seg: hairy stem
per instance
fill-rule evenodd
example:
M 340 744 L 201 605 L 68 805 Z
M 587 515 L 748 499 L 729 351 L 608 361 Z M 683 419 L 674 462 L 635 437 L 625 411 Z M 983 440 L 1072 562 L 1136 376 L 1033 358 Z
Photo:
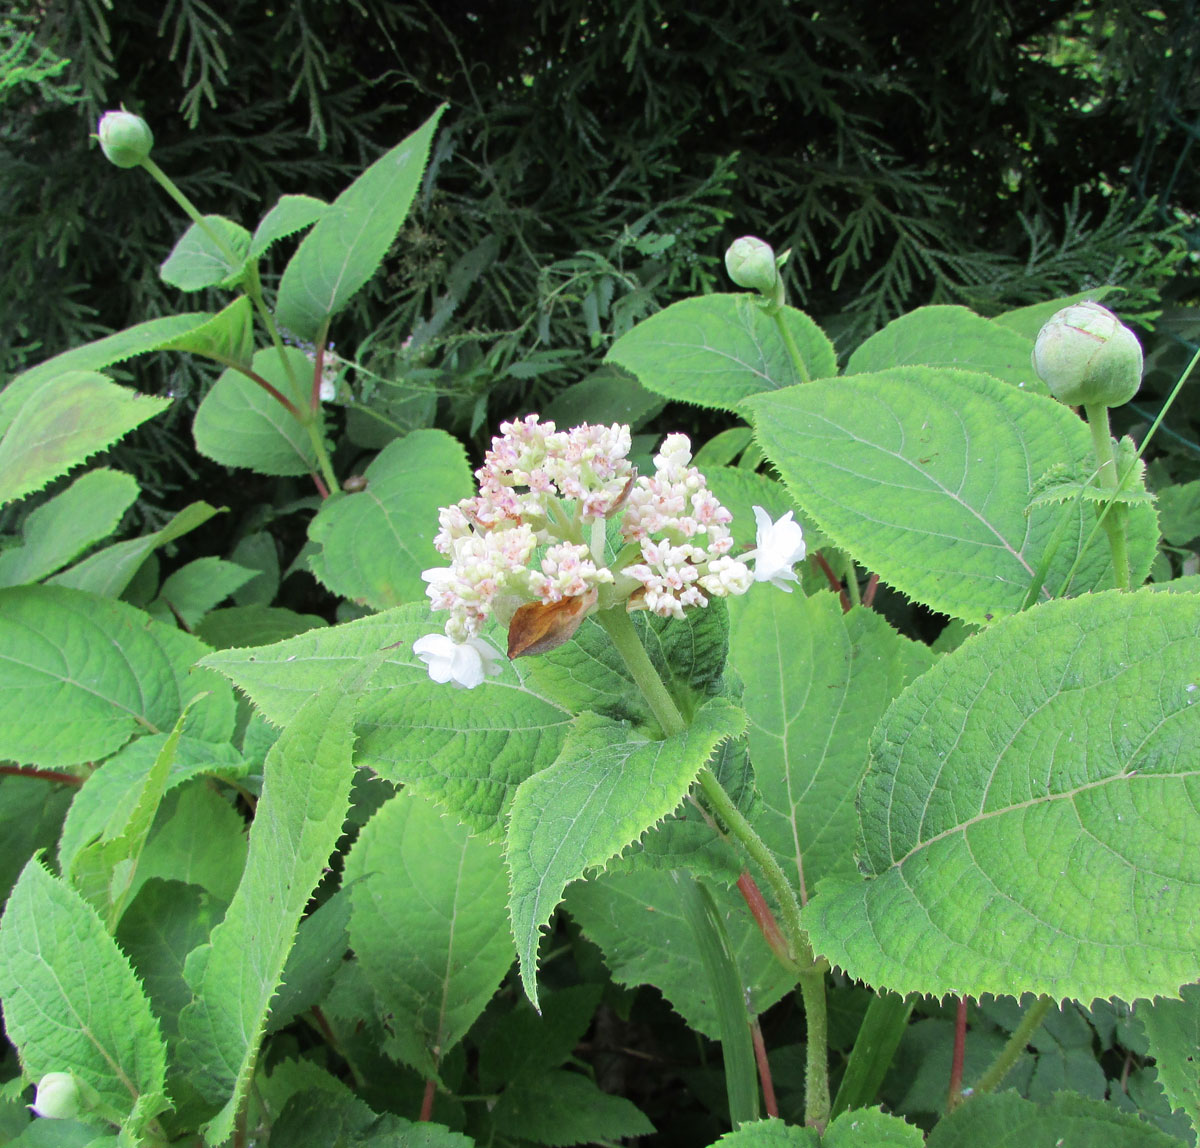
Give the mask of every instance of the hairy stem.
M 805 1012 L 806 1022 L 805 1123 L 823 1133 L 830 1119 L 831 1106 L 828 1065 L 828 1038 L 824 962 L 800 975 L 799 984 Z
M 996 1059 L 974 1086 L 973 1093 L 994 1092 L 1017 1061 L 1033 1033 L 1038 1029 L 1054 1002 L 1050 996 L 1043 994 L 1030 1007 Z
M 1087 404 L 1084 408 L 1087 421 L 1091 432 L 1100 485 L 1115 494 L 1118 488 L 1118 479 L 1110 429 L 1108 408 L 1102 404 Z M 1127 514 L 1124 506 L 1116 505 L 1111 507 L 1103 522 L 1110 544 L 1116 586 L 1120 589 L 1129 590 L 1131 580 L 1126 537 L 1126 526 Z
M 810 375 L 798 347 L 785 319 L 782 305 L 772 308 L 774 319 L 782 340 L 796 372 L 801 382 L 810 382 Z

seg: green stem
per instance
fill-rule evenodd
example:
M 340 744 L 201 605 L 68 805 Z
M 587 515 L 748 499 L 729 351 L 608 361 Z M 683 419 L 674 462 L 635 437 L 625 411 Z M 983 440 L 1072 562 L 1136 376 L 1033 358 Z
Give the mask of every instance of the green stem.
M 638 636 L 632 620 L 622 604 L 594 614 L 595 620 L 608 634 L 636 684 L 648 703 L 664 734 L 669 737 L 686 731 L 686 723 L 655 669 Z
M 220 250 L 232 268 L 238 266 L 241 261 L 234 251 L 229 247 L 225 239 L 206 221 L 199 211 L 152 159 L 147 158 L 142 161 L 141 165 L 193 222 L 197 224 Z
M 848 597 L 852 606 L 861 605 L 861 593 L 854 561 L 850 554 L 844 554 L 846 587 Z
M 801 383 L 810 381 L 810 376 L 802 356 L 792 334 L 785 321 L 782 306 L 772 307 L 772 313 L 778 330 Z
M 1087 421 L 1091 432 L 1100 485 L 1115 494 L 1118 488 L 1118 479 L 1109 422 L 1108 408 L 1102 404 L 1086 404 L 1084 408 Z M 1118 589 L 1129 590 L 1131 581 L 1126 536 L 1126 515 L 1124 506 L 1113 506 L 1102 522 L 1109 539 L 1114 571 L 1114 580 Z
M 805 1124 L 816 1129 L 823 1134 L 830 1118 L 831 1106 L 828 1067 L 828 1036 L 824 965 L 800 973 L 799 982 L 806 1020 Z
M 994 1091 L 1017 1061 L 1033 1033 L 1039 1028 L 1054 1002 L 1052 998 L 1043 993 L 1029 1009 L 999 1055 L 971 1090 L 975 1094 Z

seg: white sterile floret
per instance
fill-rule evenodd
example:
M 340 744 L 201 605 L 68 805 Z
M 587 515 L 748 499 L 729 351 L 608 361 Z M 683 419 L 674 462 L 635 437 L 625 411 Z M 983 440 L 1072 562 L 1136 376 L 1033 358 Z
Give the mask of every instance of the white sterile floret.
M 757 525 L 756 549 L 743 557 L 744 561 L 753 557 L 755 563 L 754 574 L 755 581 L 768 582 L 789 593 L 792 589 L 786 582 L 799 582 L 792 566 L 805 558 L 806 547 L 801 526 L 792 520 L 794 512 L 790 511 L 774 523 L 768 512 L 760 506 L 753 506 Z
M 71 1074 L 64 1072 L 51 1072 L 44 1075 L 38 1083 L 34 1102 L 30 1107 L 37 1116 L 49 1119 L 71 1119 L 78 1114 L 80 1105 L 79 1088 Z
M 481 684 L 489 677 L 500 673 L 502 668 L 499 662 L 501 655 L 487 642 L 474 636 L 460 643 L 444 634 L 431 634 L 418 639 L 413 646 L 414 653 L 427 665 L 430 678 L 437 683 L 451 682 L 461 688 L 472 689 Z

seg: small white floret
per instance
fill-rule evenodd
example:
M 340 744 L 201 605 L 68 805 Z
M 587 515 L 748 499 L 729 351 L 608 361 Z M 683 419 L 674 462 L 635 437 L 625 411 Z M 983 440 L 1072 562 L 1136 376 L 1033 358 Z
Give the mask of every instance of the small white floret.
M 413 646 L 414 653 L 427 665 L 430 678 L 437 683 L 450 682 L 461 688 L 472 689 L 481 684 L 489 677 L 500 673 L 502 668 L 500 661 L 502 655 L 483 639 L 472 637 L 459 644 L 445 634 L 431 634 L 418 639 Z

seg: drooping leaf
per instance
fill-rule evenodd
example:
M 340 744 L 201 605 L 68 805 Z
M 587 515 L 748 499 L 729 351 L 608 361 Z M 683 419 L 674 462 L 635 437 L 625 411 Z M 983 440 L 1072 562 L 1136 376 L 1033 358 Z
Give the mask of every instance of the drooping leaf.
M 590 869 L 602 866 L 680 804 L 696 776 L 720 742 L 743 732 L 745 714 L 723 698 L 713 698 L 698 709 L 686 731 L 661 741 L 647 741 L 626 725 L 586 713 L 577 717 L 554 765 L 535 774 L 518 787 L 508 827 L 506 860 L 510 871 L 510 911 L 526 995 L 537 1004 L 536 968 L 539 937 L 568 884 Z
M 646 389 L 665 398 L 732 412 L 742 400 L 761 391 L 771 391 L 805 381 L 794 365 L 776 322 L 757 297 L 743 293 L 710 295 L 682 300 L 646 319 L 616 341 L 605 358 L 631 372 Z M 828 338 L 806 314 L 788 306 L 779 313 L 799 350 L 810 379 L 836 374 L 836 354 Z
M 942 368 L 956 368 L 986 373 L 1021 389 L 1047 395 L 1047 388 L 1032 369 L 1032 340 L 993 320 L 984 318 L 961 306 L 938 305 L 919 308 L 892 321 L 858 347 L 847 362 L 845 374 L 849 376 L 882 371 L 895 367 L 918 365 Z
M 316 469 L 316 451 L 303 425 L 279 401 L 242 373 L 231 369 L 223 372 L 198 408 L 192 427 L 198 451 L 226 466 L 245 467 L 264 474 L 281 476 L 305 474 Z M 253 370 L 271 384 L 300 410 L 306 409 L 314 365 L 296 348 L 284 347 L 287 368 L 274 348 L 260 350 L 253 357 Z
M 81 552 L 113 532 L 139 493 L 138 483 L 130 476 L 107 468 L 97 468 L 80 476 L 65 490 L 30 513 L 23 523 L 23 544 L 0 551 L 0 586 L 12 586 L 41 580 L 67 564 Z
M 436 1076 L 443 1057 L 458 1043 L 500 985 L 515 956 L 507 919 L 507 888 L 499 845 L 469 834 L 427 802 L 405 791 L 390 800 L 367 824 L 347 859 L 344 881 L 351 885 L 350 941 L 387 1021 L 389 1054 L 428 1076 Z
M 446 105 L 442 106 L 415 132 L 372 164 L 328 207 L 289 262 L 280 281 L 276 307 L 276 320 L 300 339 L 314 340 L 325 322 L 344 307 L 353 295 L 374 275 L 404 221 L 421 180 L 436 126 Z
M 184 291 L 195 291 L 210 287 L 228 287 L 236 284 L 246 268 L 251 236 L 244 227 L 223 216 L 208 215 L 190 225 L 161 266 L 158 274 L 164 283 Z
M 445 565 L 448 560 L 433 547 L 439 507 L 452 505 L 473 493 L 473 481 L 463 448 L 454 437 L 438 429 L 416 430 L 392 442 L 365 468 L 366 488 L 354 494 L 340 494 L 326 500 L 309 527 L 309 538 L 321 548 L 310 557 L 310 565 L 321 582 L 338 595 L 381 609 L 425 598 L 426 583 L 420 578 L 424 569 Z
M 900 637 L 879 614 L 859 608 L 844 617 L 837 596 L 827 592 L 812 596 L 769 592 L 749 594 L 730 603 L 733 628 L 732 660 L 744 683 L 743 705 L 747 713 L 750 750 L 763 807 L 754 824 L 757 831 L 781 863 L 796 888 L 808 896 L 823 876 L 856 873 L 854 850 L 858 820 L 854 800 L 867 765 L 869 733 L 893 697 L 933 662 L 928 648 Z
M 1139 1002 L 1136 1015 L 1145 1029 L 1150 1054 L 1156 1059 L 1158 1079 L 1172 1109 L 1184 1109 L 1194 1130 L 1200 1133 L 1200 985 L 1193 984 L 1183 987 L 1180 1000 L 1157 999 L 1150 1004 Z
M 242 295 L 204 323 L 163 342 L 159 349 L 198 354 L 229 367 L 249 368 L 252 363 L 254 348 L 253 306 L 249 298 Z
M 797 500 L 832 541 L 889 584 L 933 609 L 979 624 L 1020 610 L 1044 559 L 1049 563 L 1040 599 L 1053 595 L 1087 543 L 1068 591 L 1075 594 L 1112 585 L 1111 561 L 1104 532 L 1097 530 L 1092 506 L 1042 506 L 1025 515 L 1027 499 L 1037 480 L 1059 461 L 1082 468 L 1093 453 L 1086 425 L 1063 405 L 979 374 L 908 366 L 874 374 L 819 382 L 749 399 L 759 440 Z M 1157 532 L 1152 508 L 1140 505 L 1129 510 L 1129 549 L 1135 585 L 1143 580 L 1153 559 Z M 1065 512 L 1067 528 L 1055 536 Z
M 302 912 L 321 876 L 344 823 L 352 777 L 353 713 L 362 683 L 361 673 L 309 700 L 272 748 L 266 760 L 263 787 L 252 829 L 245 873 L 222 924 L 212 934 L 211 943 L 188 960 L 187 975 L 197 998 L 180 1016 L 181 1055 L 192 1081 L 209 1100 L 224 1105 L 206 1129 L 206 1142 L 215 1146 L 226 1140 L 251 1079 L 272 996 L 278 987 Z
M 1103 1145 L 1107 1148 L 1178 1148 L 1180 1141 L 1133 1116 L 1120 1112 L 1111 1104 L 1066 1093 L 1060 1094 L 1047 1103 L 1037 1104 L 1024 1099 L 1012 1090 L 999 1093 L 975 1096 L 938 1123 L 927 1142 L 927 1148 L 974 1148 L 985 1143 L 991 1148 L 1057 1148 L 1070 1143 Z
M 95 371 L 72 370 L 61 373 L 27 390 L 24 404 L 7 403 L 0 414 L 8 414 L 6 429 L 0 432 L 0 503 L 15 500 L 40 489 L 169 406 L 170 400 L 147 396 L 117 385 Z
M 112 598 L 120 596 L 145 560 L 152 552 L 197 528 L 220 511 L 203 501 L 188 505 L 177 514 L 160 530 L 108 546 L 48 580 L 49 584 L 66 587 Z
M 1200 975 L 1200 769 L 1193 750 L 1200 736 L 1200 602 L 1191 596 L 1112 592 L 1038 606 L 972 637 L 909 686 L 892 705 L 872 737 L 872 765 L 860 793 L 861 861 L 872 880 L 827 880 L 805 913 L 815 948 L 858 978 L 903 993 L 1040 993 L 1082 1000 L 1169 995 Z
M 276 242 L 312 225 L 325 213 L 329 205 L 314 197 L 304 195 L 284 194 L 263 218 L 255 230 L 247 256 L 251 260 L 258 260 Z
M 147 998 L 128 961 L 91 907 L 35 858 L 29 862 L 13 890 L 0 923 L 0 988 L 8 1036 L 19 1049 L 25 1073 L 36 1079 L 52 1071 L 69 1070 L 96 1091 L 105 1118 L 144 1124 L 167 1105 L 165 1094 L 166 1049 Z
M 191 666 L 207 649 L 193 637 L 155 622 L 123 603 L 60 587 L 27 586 L 0 590 L 0 757 L 54 768 L 102 760 L 135 735 L 169 731 L 191 697 L 207 692 L 212 695 L 198 703 L 189 715 L 188 732 L 202 740 L 222 741 L 232 734 L 235 707 L 227 687 L 210 674 L 192 672 Z

